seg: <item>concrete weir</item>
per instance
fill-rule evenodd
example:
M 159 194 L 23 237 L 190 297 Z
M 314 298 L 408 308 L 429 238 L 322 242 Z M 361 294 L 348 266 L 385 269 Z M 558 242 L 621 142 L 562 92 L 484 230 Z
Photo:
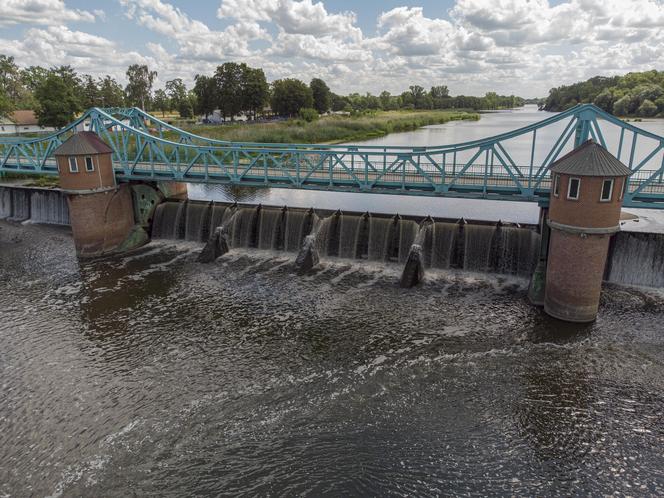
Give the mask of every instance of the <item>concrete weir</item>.
M 181 239 L 206 243 L 198 258 L 199 262 L 212 262 L 233 248 L 258 249 L 294 254 L 294 267 L 299 275 L 311 271 L 323 260 L 360 260 L 379 263 L 401 264 L 404 269 L 400 281 L 403 287 L 412 287 L 421 282 L 425 273 L 431 269 L 451 269 L 512 275 L 529 278 L 538 261 L 540 242 L 538 233 L 531 227 L 475 221 L 425 218 L 364 212 L 365 213 L 268 206 L 245 205 L 191 201 L 181 202 L 168 201 L 159 205 L 155 212 L 151 235 L 153 239 Z

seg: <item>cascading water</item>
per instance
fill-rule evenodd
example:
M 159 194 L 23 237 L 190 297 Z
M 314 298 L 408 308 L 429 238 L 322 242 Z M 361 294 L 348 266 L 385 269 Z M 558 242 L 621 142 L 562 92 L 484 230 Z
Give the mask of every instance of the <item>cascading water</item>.
M 282 224 L 284 213 L 282 210 L 268 209 L 262 209 L 260 213 L 260 219 L 259 238 L 258 245 L 259 249 L 268 250 L 279 250 L 283 245 L 281 242 Z
M 218 227 L 225 226 L 228 234 L 228 243 L 231 248 L 253 248 L 296 253 L 302 248 L 305 238 L 309 237 L 310 243 L 321 257 L 338 257 L 348 259 L 367 259 L 371 261 L 404 263 L 421 226 L 414 221 L 396 216 L 391 218 L 366 214 L 362 215 L 337 212 L 320 219 L 311 211 L 284 208 L 246 207 L 232 209 L 224 204 L 190 202 L 166 202 L 158 206 L 154 218 L 152 233 L 154 238 L 179 239 L 201 242 L 206 241 Z M 436 222 L 427 224 L 422 230 L 422 260 L 425 267 L 444 269 L 460 269 L 476 272 L 491 272 L 529 277 L 536 263 L 539 249 L 539 235 L 533 230 L 508 226 L 482 225 L 463 223 Z
M 342 214 L 340 218 L 339 247 L 339 257 L 350 259 L 354 259 L 359 256 L 357 254 L 358 239 L 362 218 L 358 216 L 355 216 Z
M 63 225 L 69 225 L 70 223 L 67 199 L 60 191 L 32 191 L 30 199 L 30 218 L 32 222 Z
M 393 218 L 372 217 L 369 218 L 368 255 L 368 259 L 372 261 L 388 261 L 390 257 L 390 247 L 393 243 L 395 226 L 400 220 Z
M 187 203 L 186 212 L 185 239 L 189 241 L 204 242 L 209 236 L 209 226 L 210 222 L 209 217 L 211 213 L 210 204 L 191 203 Z
M 485 272 L 489 270 L 490 266 L 490 258 L 493 240 L 496 233 L 496 228 L 491 226 L 466 224 L 463 226 L 464 238 L 464 258 L 463 269 L 475 272 Z
M 181 226 L 184 222 L 183 217 L 185 213 L 185 208 L 187 203 L 181 202 L 165 202 L 157 206 L 153 220 L 152 229 L 152 237 L 156 239 L 180 239 L 184 238 L 185 231 L 185 227 Z
M 664 288 L 664 234 L 653 233 L 619 232 L 614 237 L 611 244 L 607 266 L 607 281 L 615 283 L 629 285 Z
M 431 268 L 448 269 L 453 268 L 453 255 L 456 242 L 459 235 L 459 224 L 454 223 L 436 222 L 429 227 L 427 241 L 425 244 L 425 264 Z
M 309 217 L 309 213 L 301 211 L 288 210 L 286 214 L 284 249 L 289 252 L 296 252 L 300 249 L 303 239 L 308 234 L 306 231 L 307 218 Z
M 534 230 L 500 225 L 480 225 L 465 223 L 455 223 L 435 222 L 428 228 L 424 248 L 424 264 L 430 268 L 448 269 L 455 268 L 475 272 L 486 272 L 515 275 L 529 277 L 535 267 L 539 253 L 540 236 Z
M 70 225 L 66 195 L 57 190 L 49 190 L 22 188 L 10 188 L 0 187 L 0 219 L 6 219 L 17 222 L 29 221 L 35 223 Z

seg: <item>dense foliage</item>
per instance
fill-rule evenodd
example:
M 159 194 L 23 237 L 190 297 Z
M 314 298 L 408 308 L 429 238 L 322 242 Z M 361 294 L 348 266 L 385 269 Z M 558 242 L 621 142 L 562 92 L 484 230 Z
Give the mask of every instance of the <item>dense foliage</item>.
M 664 72 L 654 70 L 650 71 L 629 73 L 623 76 L 606 77 L 600 76 L 593 77 L 586 81 L 551 89 L 544 105 L 544 109 L 550 111 L 561 111 L 582 103 L 592 103 L 606 111 L 619 116 L 639 116 L 643 117 L 664 116 Z
M 321 78 L 313 78 L 309 84 L 294 78 L 285 78 L 268 83 L 263 69 L 249 67 L 246 63 L 227 62 L 218 66 L 212 75 L 195 75 L 193 88 L 188 89 L 182 79 L 178 78 L 165 82 L 163 88 L 154 88 L 158 74 L 146 65 L 132 64 L 126 71 L 127 84 L 123 87 L 110 75 L 98 78 L 85 74 L 78 74 L 69 66 L 46 68 L 35 66 L 20 68 L 11 57 L 0 55 L 0 117 L 16 109 L 35 109 L 42 126 L 62 126 L 83 110 L 92 107 L 110 107 L 135 106 L 164 114 L 176 111 L 182 119 L 197 115 L 207 117 L 217 111 L 224 120 L 233 121 L 239 114 L 254 120 L 263 115 L 275 115 L 313 121 L 320 115 L 332 111 L 351 114 L 355 116 L 382 110 L 502 109 L 523 105 L 524 100 L 514 96 L 501 96 L 491 92 L 482 97 L 464 96 L 450 96 L 446 85 L 433 86 L 429 91 L 416 84 L 397 96 L 385 91 L 377 96 L 367 93 L 363 95 L 356 93 L 344 96 L 334 94 Z

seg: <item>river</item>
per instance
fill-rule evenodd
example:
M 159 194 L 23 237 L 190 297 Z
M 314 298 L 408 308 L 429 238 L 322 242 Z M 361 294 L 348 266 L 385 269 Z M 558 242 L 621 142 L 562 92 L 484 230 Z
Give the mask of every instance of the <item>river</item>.
M 527 302 L 525 278 L 432 269 L 423 285 L 408 291 L 397 286 L 401 265 L 327 258 L 308 276 L 295 275 L 292 253 L 234 249 L 211 265 L 196 263 L 201 243 L 161 239 L 131 255 L 92 262 L 78 262 L 67 228 L 0 223 L 0 496 L 226 496 L 651 495 L 664 494 L 664 292 L 606 284 L 597 322 L 574 326 L 550 318 Z M 349 194 L 330 195 L 267 190 L 262 202 L 347 208 L 363 201 Z M 492 113 L 478 123 L 457 123 L 427 128 L 407 135 L 459 133 L 462 128 L 491 127 Z M 401 210 L 426 208 L 374 195 L 370 205 L 352 207 L 360 211 L 387 202 L 400 202 Z M 539 118 L 526 110 L 509 114 L 524 120 Z M 229 195 L 215 188 L 204 195 Z

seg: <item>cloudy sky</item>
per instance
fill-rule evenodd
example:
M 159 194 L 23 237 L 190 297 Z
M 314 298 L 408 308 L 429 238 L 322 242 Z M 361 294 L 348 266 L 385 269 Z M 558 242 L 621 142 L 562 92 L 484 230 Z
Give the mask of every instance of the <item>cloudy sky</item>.
M 446 83 L 454 94 L 480 95 L 491 90 L 528 97 L 545 96 L 551 86 L 574 82 L 598 74 L 619 74 L 633 70 L 664 69 L 664 4 L 662 0 L 420 0 L 416 2 L 385 0 L 0 0 L 0 53 L 14 56 L 20 66 L 70 64 L 81 72 L 97 75 L 110 74 L 124 83 L 126 66 L 141 62 L 158 71 L 158 86 L 176 76 L 190 83 L 196 73 L 210 73 L 223 61 L 242 61 L 265 69 L 268 80 L 293 76 L 308 81 L 313 77 L 322 77 L 336 93 L 389 91 L 396 94 L 414 83 L 424 87 Z

